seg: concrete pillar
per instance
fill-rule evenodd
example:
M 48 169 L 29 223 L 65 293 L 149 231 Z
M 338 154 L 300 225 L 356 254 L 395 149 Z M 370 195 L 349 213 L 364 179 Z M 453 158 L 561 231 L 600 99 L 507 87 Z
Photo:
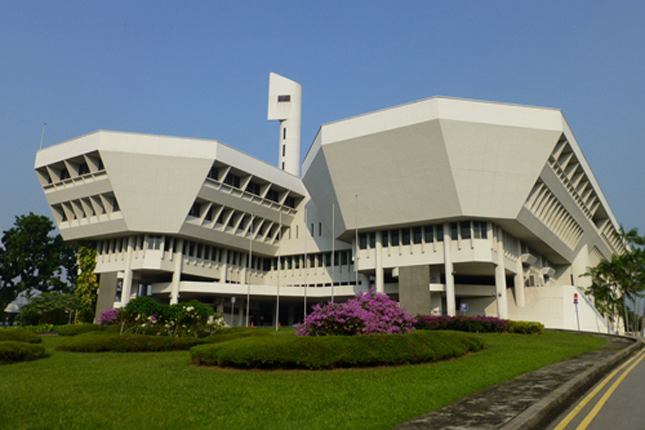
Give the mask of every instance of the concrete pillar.
M 173 272 L 170 302 L 171 305 L 178 303 L 179 297 L 179 290 L 183 265 L 183 239 L 178 239 L 175 243 L 174 255 L 173 256 L 174 268 Z
M 384 293 L 384 275 L 382 259 L 382 249 L 383 245 L 382 240 L 382 231 L 376 231 L 375 264 L 375 273 L 376 289 L 377 293 Z
M 125 262 L 124 277 L 123 281 L 121 302 L 123 306 L 127 305 L 130 299 L 133 276 L 132 265 L 132 258 L 134 247 L 134 243 L 135 237 L 131 235 L 128 240 Z
M 498 229 L 497 244 L 497 264 L 495 269 L 496 298 L 498 318 L 503 319 L 508 319 L 508 309 L 506 289 L 505 263 L 503 239 L 501 229 Z
M 444 233 L 444 239 L 443 243 L 444 247 L 444 258 L 445 280 L 445 286 L 447 309 L 447 314 L 450 316 L 456 316 L 456 302 L 454 276 L 454 268 L 451 257 L 452 242 L 450 224 L 446 222 L 443 227 Z
M 522 263 L 520 254 L 518 254 L 516 262 L 516 274 L 514 278 L 514 289 L 516 304 L 520 308 L 525 306 L 524 277 L 523 265 Z

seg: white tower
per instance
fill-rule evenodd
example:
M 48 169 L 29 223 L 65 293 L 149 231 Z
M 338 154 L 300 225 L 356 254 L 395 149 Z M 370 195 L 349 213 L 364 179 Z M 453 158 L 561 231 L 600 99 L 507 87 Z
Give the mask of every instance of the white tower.
M 280 128 L 279 168 L 296 176 L 300 176 L 300 152 L 301 130 L 302 89 L 299 84 L 275 73 L 270 73 L 269 84 L 268 120 L 280 120 Z

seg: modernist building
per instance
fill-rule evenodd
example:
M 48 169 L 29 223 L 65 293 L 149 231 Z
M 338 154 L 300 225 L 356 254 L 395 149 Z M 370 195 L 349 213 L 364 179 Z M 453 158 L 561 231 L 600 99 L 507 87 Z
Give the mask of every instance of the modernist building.
M 620 229 L 576 140 L 559 110 L 439 97 L 427 99 L 323 125 L 300 166 L 300 123 L 301 89 L 297 83 L 271 73 L 268 118 L 280 121 L 279 165 L 275 167 L 216 141 L 100 131 L 38 151 L 35 168 L 59 230 L 67 241 L 95 241 L 100 285 L 98 311 L 123 305 L 136 296 L 149 295 L 165 303 L 198 299 L 215 306 L 228 322 L 275 324 L 277 308 L 282 325 L 301 321 L 305 310 L 316 301 L 343 300 L 372 287 L 393 297 L 412 313 L 494 315 L 504 318 L 538 320 L 550 327 L 575 327 L 573 293 L 581 294 L 582 329 L 605 330 L 604 322 L 581 292 L 590 281 L 580 275 L 602 259 L 628 251 L 617 233 Z

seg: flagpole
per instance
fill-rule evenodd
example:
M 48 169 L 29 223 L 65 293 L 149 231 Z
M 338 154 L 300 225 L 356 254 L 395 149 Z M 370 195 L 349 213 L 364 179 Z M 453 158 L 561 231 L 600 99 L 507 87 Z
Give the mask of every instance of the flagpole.
M 282 229 L 282 210 L 280 210 L 279 217 L 279 230 L 278 235 L 279 239 L 278 248 L 278 257 L 277 266 L 278 274 L 277 285 L 276 308 L 276 319 L 275 326 L 277 332 L 279 329 L 279 317 L 280 295 L 280 290 L 281 268 L 281 251 Z
M 358 286 L 358 250 L 359 252 L 358 245 L 358 193 L 355 196 L 355 259 L 354 263 L 355 277 L 355 287 L 357 290 Z
M 307 281 L 306 270 L 305 268 L 304 279 L 304 309 L 303 324 L 307 314 Z M 307 238 L 308 234 L 303 234 L 304 242 L 304 258 L 305 262 L 304 263 L 306 269 L 307 253 Z M 305 206 L 305 211 L 304 215 L 305 219 L 305 231 L 307 232 L 309 231 L 308 226 L 307 213 L 307 209 Z
M 335 242 L 335 202 L 332 202 L 332 236 L 331 240 L 332 242 L 331 247 L 332 251 L 331 270 L 331 302 L 334 303 L 334 286 L 335 268 L 334 264 Z
M 252 262 L 252 254 L 253 232 L 253 227 L 254 215 L 251 215 L 250 230 L 249 252 L 247 274 L 247 287 L 246 310 L 246 327 L 249 327 L 249 322 L 250 300 L 250 285 Z

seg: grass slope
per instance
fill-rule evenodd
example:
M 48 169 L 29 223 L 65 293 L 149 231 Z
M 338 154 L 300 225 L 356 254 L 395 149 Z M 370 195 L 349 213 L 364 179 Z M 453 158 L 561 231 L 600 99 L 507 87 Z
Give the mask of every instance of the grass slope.
M 52 356 L 43 360 L 0 366 L 0 429 L 61 429 L 252 429 L 384 429 L 474 392 L 545 365 L 601 346 L 605 341 L 591 336 L 550 332 L 542 336 L 495 334 L 480 335 L 486 345 L 486 350 L 458 359 L 432 364 L 386 368 L 333 371 L 243 372 L 189 366 L 189 352 L 77 354 L 53 350 L 62 338 L 45 338 L 43 344 Z

